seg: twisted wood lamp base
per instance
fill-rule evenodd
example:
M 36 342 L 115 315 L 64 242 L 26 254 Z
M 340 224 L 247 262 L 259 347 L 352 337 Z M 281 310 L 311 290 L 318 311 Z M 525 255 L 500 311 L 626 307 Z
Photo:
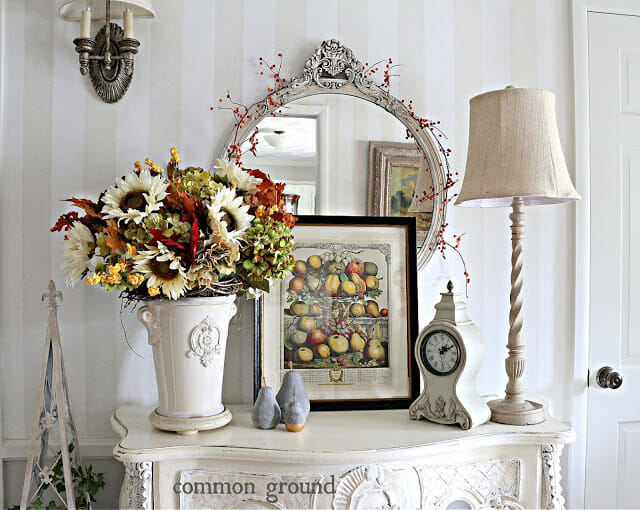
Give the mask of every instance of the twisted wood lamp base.
M 515 197 L 512 204 L 512 213 L 510 213 L 512 237 L 510 312 L 509 318 L 510 326 L 507 347 L 510 355 L 504 362 L 509 379 L 506 387 L 505 398 L 489 401 L 488 405 L 492 412 L 491 421 L 499 423 L 515 425 L 529 425 L 544 422 L 544 409 L 542 404 L 529 400 L 525 400 L 522 379 L 526 363 L 524 355 L 525 344 L 522 337 L 523 315 L 522 309 L 523 299 L 522 287 L 523 283 L 523 271 L 524 221 L 523 198 Z

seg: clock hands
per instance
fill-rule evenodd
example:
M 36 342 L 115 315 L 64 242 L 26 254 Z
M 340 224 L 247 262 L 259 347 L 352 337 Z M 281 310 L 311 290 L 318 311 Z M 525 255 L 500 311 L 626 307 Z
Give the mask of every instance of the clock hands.
M 439 350 L 440 357 L 441 356 L 442 356 L 448 351 L 454 347 L 453 345 L 442 345 Z

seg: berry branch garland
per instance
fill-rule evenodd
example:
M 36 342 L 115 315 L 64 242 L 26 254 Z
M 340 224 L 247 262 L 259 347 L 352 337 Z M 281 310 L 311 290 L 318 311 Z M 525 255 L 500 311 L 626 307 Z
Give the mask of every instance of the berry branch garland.
M 252 117 L 250 112 L 261 108 L 264 104 L 268 104 L 271 116 L 276 117 L 280 108 L 285 106 L 276 102 L 274 95 L 288 85 L 286 78 L 282 78 L 283 53 L 277 53 L 278 60 L 277 64 L 270 64 L 262 57 L 258 58 L 259 76 L 267 76 L 273 81 L 267 89 L 268 95 L 248 106 L 232 98 L 231 93 L 227 90 L 226 97 L 217 99 L 220 106 L 211 106 L 210 110 L 231 111 L 234 117 L 234 134 L 227 150 L 227 157 L 243 168 L 242 159 L 243 152 L 240 131 Z M 418 199 L 419 203 L 441 197 L 443 201 L 440 209 L 455 199 L 459 194 L 447 194 L 458 182 L 459 172 L 452 169 L 449 160 L 452 150 L 443 146 L 441 139 L 448 139 L 439 127 L 440 122 L 417 116 L 414 110 L 412 100 L 406 101 L 402 99 L 412 118 L 418 122 L 420 129 L 431 131 L 439 150 L 443 156 L 444 164 L 439 161 L 439 165 L 445 167 L 445 182 L 439 182 L 437 188 L 429 184 L 429 190 L 423 190 L 423 196 Z M 468 297 L 468 287 L 471 281 L 465 260 L 460 249 L 460 244 L 464 234 L 447 234 L 448 223 L 443 222 L 439 227 L 435 246 L 428 247 L 430 251 L 437 250 L 445 261 L 447 251 L 452 250 L 459 258 L 462 264 L 466 291 Z M 382 81 L 378 86 L 386 92 L 390 92 L 391 78 L 400 76 L 393 71 L 400 66 L 393 63 L 392 59 L 381 60 L 371 65 L 365 63 L 362 68 L 366 78 L 372 78 L 380 73 L 382 64 Z M 255 156 L 259 141 L 257 137 L 259 130 L 256 126 L 252 133 L 247 139 L 249 152 Z M 405 139 L 415 139 L 414 135 L 407 128 Z M 431 172 L 427 166 L 426 171 Z

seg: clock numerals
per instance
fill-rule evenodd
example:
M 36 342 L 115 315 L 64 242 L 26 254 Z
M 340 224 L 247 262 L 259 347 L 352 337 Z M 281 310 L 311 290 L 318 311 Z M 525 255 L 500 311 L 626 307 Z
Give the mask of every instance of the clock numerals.
M 444 331 L 436 331 L 431 333 L 423 340 L 421 345 L 420 356 L 424 365 L 433 373 L 437 375 L 447 375 L 453 372 L 458 366 L 460 359 L 460 350 L 458 342 L 452 335 Z

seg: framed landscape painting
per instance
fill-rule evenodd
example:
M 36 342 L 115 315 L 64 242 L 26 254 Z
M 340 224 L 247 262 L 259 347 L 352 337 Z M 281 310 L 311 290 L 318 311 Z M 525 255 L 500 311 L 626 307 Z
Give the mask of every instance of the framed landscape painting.
M 394 408 L 407 407 L 418 394 L 419 376 L 413 354 L 413 345 L 417 334 L 415 217 L 355 217 L 301 216 L 294 229 L 296 263 L 294 272 L 268 294 L 262 297 L 258 307 L 256 330 L 256 394 L 263 380 L 277 391 L 287 370 L 297 370 L 301 375 L 314 410 Z
M 417 244 L 419 249 L 422 245 L 430 228 L 433 212 L 433 201 L 428 199 L 420 201 L 419 198 L 430 192 L 432 181 L 424 155 L 414 143 L 378 142 L 369 142 L 369 151 L 368 214 L 376 216 L 411 216 L 416 218 Z

